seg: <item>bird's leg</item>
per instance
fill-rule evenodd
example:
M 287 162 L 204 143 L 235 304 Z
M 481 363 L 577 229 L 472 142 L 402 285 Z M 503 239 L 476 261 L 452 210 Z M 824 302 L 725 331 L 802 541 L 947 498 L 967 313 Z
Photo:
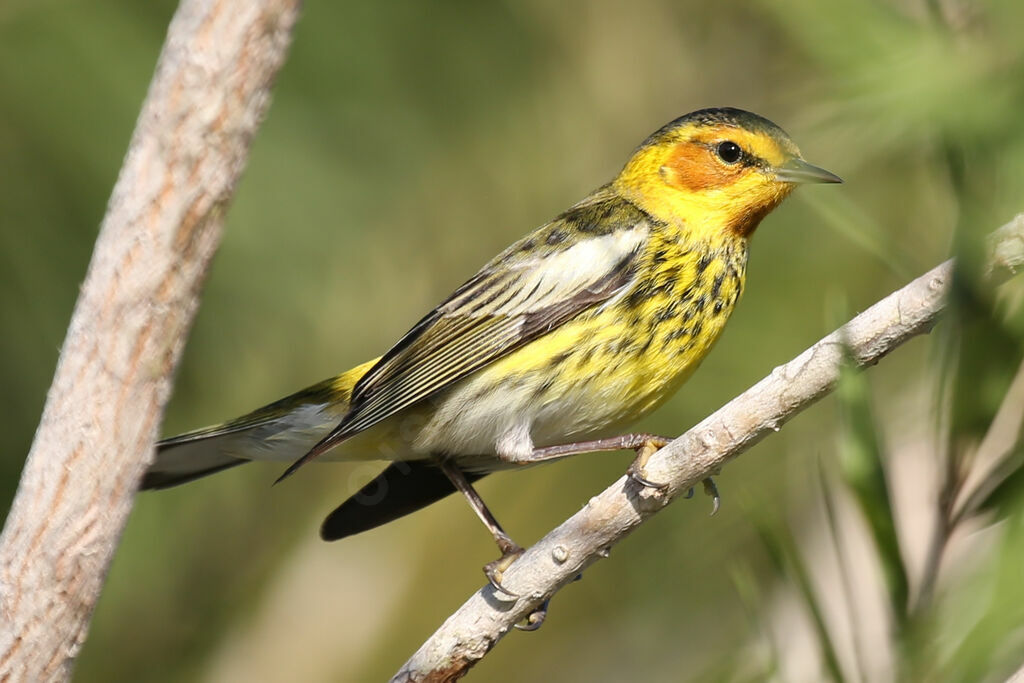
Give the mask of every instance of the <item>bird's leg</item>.
M 499 592 L 517 599 L 519 595 L 503 587 L 501 583 L 502 574 L 525 550 L 513 541 L 501 527 L 482 499 L 460 469 L 448 459 L 439 459 L 439 467 L 452 483 L 466 498 L 475 512 L 491 533 L 502 554 L 500 558 L 484 566 L 484 572 L 492 586 Z M 548 613 L 549 600 L 546 600 L 527 616 L 525 624 L 515 626 L 518 630 L 535 631 L 543 625 Z M 579 580 L 579 576 L 574 580 Z
M 503 556 L 484 566 L 484 572 L 492 586 L 500 592 L 515 598 L 520 596 L 504 588 L 501 584 L 502 573 L 525 551 L 522 547 L 515 543 L 502 528 L 479 495 L 459 468 L 449 460 L 442 458 L 439 462 L 440 468 L 452 483 L 465 497 L 477 515 L 491 533 Z
M 565 457 L 571 455 L 601 451 L 632 450 L 636 451 L 636 457 L 627 471 L 627 476 L 643 486 L 660 490 L 665 489 L 667 485 L 650 481 L 642 474 L 650 456 L 659 449 L 669 443 L 670 439 L 649 433 L 632 433 L 597 440 L 578 442 L 536 449 L 527 457 L 516 461 L 533 463 Z
M 627 470 L 627 476 L 642 486 L 659 490 L 667 489 L 667 484 L 650 481 L 643 473 L 649 458 L 659 449 L 669 443 L 670 439 L 649 433 L 632 433 L 590 441 L 578 442 L 534 449 L 532 453 L 524 457 L 516 458 L 514 462 L 524 464 L 532 464 L 583 453 L 620 450 L 634 450 L 637 456 Z M 716 513 L 720 506 L 720 497 L 713 478 L 709 477 L 703 480 L 705 493 L 713 498 L 713 506 L 712 515 Z

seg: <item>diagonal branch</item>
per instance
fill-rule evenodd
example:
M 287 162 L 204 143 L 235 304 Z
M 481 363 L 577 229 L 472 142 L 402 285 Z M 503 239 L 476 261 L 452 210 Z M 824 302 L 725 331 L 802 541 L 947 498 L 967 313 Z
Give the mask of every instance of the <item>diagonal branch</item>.
M 58 362 L 56 372 L 15 499 L 0 538 L 0 680 L 68 680 L 143 473 L 147 466 L 171 386 L 171 379 L 198 303 L 199 291 L 222 232 L 224 214 L 242 170 L 254 134 L 268 106 L 271 83 L 284 60 L 300 0 L 183 0 L 174 18 L 109 204 Z
M 870 366 L 910 338 L 930 331 L 942 311 L 955 267 L 949 260 L 869 308 L 788 363 L 776 368 L 765 378 L 651 457 L 645 471 L 652 480 L 669 484 L 665 493 L 640 488 L 624 476 L 589 501 L 588 505 L 527 550 L 503 575 L 502 584 L 524 598 L 507 602 L 488 585 L 469 598 L 407 661 L 392 681 L 450 681 L 461 677 L 511 629 L 539 604 L 575 578 L 581 570 L 608 554 L 608 549 L 673 500 L 771 433 L 836 387 L 845 352 L 859 368 Z M 994 233 L 989 266 L 998 272 L 1013 272 L 1024 264 L 1024 213 Z

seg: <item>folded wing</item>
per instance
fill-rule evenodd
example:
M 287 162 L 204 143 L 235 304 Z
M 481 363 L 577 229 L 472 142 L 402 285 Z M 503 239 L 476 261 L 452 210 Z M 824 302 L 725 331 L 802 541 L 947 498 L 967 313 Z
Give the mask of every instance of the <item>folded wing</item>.
M 349 411 L 333 431 L 282 475 L 282 480 L 306 462 L 357 433 L 446 388 L 475 371 L 499 359 L 593 307 L 602 304 L 627 288 L 633 279 L 635 262 L 648 235 L 647 223 L 639 222 L 599 235 L 589 235 L 562 248 L 535 249 L 536 233 L 509 248 L 411 329 L 355 386 Z M 541 230 L 551 233 L 560 226 L 553 224 Z

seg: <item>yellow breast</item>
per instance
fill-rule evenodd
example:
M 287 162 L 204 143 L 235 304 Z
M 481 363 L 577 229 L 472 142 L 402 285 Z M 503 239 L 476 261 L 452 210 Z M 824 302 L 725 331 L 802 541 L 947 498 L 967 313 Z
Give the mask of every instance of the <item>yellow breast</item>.
M 501 448 L 502 435 L 520 435 L 516 442 L 523 449 L 603 436 L 650 412 L 675 392 L 702 361 L 717 340 L 742 291 L 747 254 L 746 240 L 726 234 L 717 242 L 693 238 L 691 234 L 665 223 L 655 226 L 638 256 L 633 282 L 620 294 L 474 373 L 442 392 L 370 431 L 409 456 L 440 452 L 467 455 L 489 455 Z
M 746 240 L 731 240 L 716 244 L 690 242 L 682 232 L 666 228 L 655 233 L 642 253 L 633 285 L 617 297 L 488 366 L 440 400 L 438 411 L 465 419 L 468 410 L 482 416 L 500 414 L 512 424 L 529 424 L 534 444 L 541 446 L 604 434 L 653 410 L 678 389 L 714 345 L 742 291 L 746 260 Z M 487 447 L 482 442 L 462 444 L 460 450 Z

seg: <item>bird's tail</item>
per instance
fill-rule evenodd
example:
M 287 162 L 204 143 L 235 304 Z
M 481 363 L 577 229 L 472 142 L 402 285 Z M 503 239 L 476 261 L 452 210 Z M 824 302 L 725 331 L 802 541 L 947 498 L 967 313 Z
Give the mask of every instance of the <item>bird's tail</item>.
M 305 453 L 329 433 L 347 409 L 352 388 L 358 380 L 375 361 L 371 361 L 335 378 L 322 382 L 230 422 L 163 440 L 157 444 L 156 459 L 143 478 L 141 489 L 161 489 L 176 486 L 254 460 L 294 461 Z M 429 460 L 396 461 L 331 513 L 321 526 L 321 536 L 326 540 L 336 540 L 379 526 L 434 503 L 456 491 L 444 473 Z M 476 481 L 488 473 L 482 470 L 464 472 L 469 481 Z
M 292 461 L 300 457 L 331 431 L 347 410 L 353 386 L 375 361 L 371 361 L 338 376 L 309 387 L 227 423 L 158 441 L 155 461 L 145 475 L 141 485 L 141 489 L 158 489 L 172 487 L 253 460 Z
M 298 457 L 329 432 L 339 419 L 329 401 L 295 405 L 281 414 L 269 406 L 232 422 L 166 439 L 158 442 L 155 460 L 144 476 L 141 486 L 142 490 L 168 488 L 191 481 L 252 460 L 289 461 Z
M 144 490 L 170 488 L 248 462 L 248 460 L 230 455 L 222 448 L 223 435 L 204 437 L 188 438 L 190 434 L 161 441 L 157 445 L 157 452 L 155 460 L 144 476 L 140 488 Z

